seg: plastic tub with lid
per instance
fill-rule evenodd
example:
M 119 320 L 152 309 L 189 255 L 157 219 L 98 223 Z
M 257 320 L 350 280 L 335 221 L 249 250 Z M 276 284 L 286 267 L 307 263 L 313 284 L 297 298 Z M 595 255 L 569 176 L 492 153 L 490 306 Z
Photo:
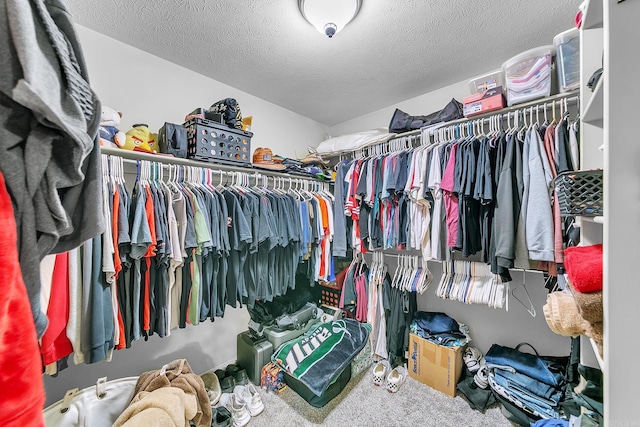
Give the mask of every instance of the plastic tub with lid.
M 560 92 L 567 92 L 578 88 L 580 84 L 580 33 L 577 28 L 573 28 L 555 36 L 553 41 L 556 52 L 556 64 L 558 79 L 558 84 Z
M 554 53 L 554 47 L 550 45 L 536 48 L 526 51 L 508 60 L 503 64 L 503 68 L 505 75 L 507 104 L 510 106 L 535 99 L 549 96 L 551 94 L 552 80 L 552 61 Z
M 469 81 L 469 87 L 471 95 L 484 92 L 490 89 L 493 89 L 499 86 L 504 87 L 504 73 L 502 69 L 498 69 L 474 78 Z

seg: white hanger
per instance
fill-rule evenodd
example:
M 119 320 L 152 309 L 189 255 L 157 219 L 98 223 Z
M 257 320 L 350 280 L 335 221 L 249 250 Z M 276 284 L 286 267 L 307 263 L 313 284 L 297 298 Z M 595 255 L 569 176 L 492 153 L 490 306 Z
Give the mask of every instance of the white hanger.
M 511 289 L 511 294 L 527 311 L 532 317 L 536 317 L 536 311 L 526 287 L 526 271 L 523 270 L 523 282 L 516 286 Z M 528 304 L 526 304 L 516 295 L 515 291 L 520 288 L 521 286 L 524 290 Z

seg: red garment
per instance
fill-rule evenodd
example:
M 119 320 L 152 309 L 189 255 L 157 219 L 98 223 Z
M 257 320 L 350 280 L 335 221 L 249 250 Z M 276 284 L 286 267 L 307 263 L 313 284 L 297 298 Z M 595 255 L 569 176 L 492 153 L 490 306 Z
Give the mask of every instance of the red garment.
M 119 230 L 118 225 L 119 225 L 118 221 L 120 213 L 119 208 L 120 195 L 117 186 L 114 186 L 113 207 L 112 222 L 114 254 L 114 263 L 115 271 L 114 280 L 117 280 L 122 268 L 119 252 L 118 239 Z M 116 303 L 117 304 L 117 320 L 119 328 L 119 338 L 117 346 L 116 344 L 116 349 L 120 350 L 126 348 L 126 340 L 124 323 L 122 314 L 122 310 L 119 304 L 117 285 L 113 289 Z
M 43 412 L 45 396 L 41 370 L 41 361 L 36 332 L 30 305 L 19 265 L 16 243 L 17 239 L 16 225 L 9 195 L 6 190 L 4 177 L 0 174 L 0 245 L 0 271 L 2 271 L 2 293 L 0 293 L 0 400 L 2 407 L 0 414 L 0 426 L 32 426 L 39 427 L 44 425 Z
M 151 257 L 155 256 L 157 242 L 156 238 L 155 221 L 154 208 L 152 195 L 150 189 L 147 187 L 145 188 L 147 196 L 145 206 L 145 210 L 150 232 L 152 242 L 144 256 L 146 264 L 146 271 L 143 280 L 144 284 L 143 317 L 143 331 L 150 331 L 150 279 Z
M 44 365 L 48 365 L 57 361 L 69 355 L 74 351 L 72 345 L 66 334 L 66 328 L 69 317 L 69 282 L 68 259 L 68 252 L 57 254 L 55 261 L 52 280 L 51 294 L 47 316 L 49 320 L 49 325 L 42 338 L 41 343 L 41 351 Z
M 573 287 L 578 291 L 584 293 L 601 291 L 603 286 L 603 247 L 601 243 L 596 245 L 572 247 L 565 249 L 565 266 L 570 281 Z

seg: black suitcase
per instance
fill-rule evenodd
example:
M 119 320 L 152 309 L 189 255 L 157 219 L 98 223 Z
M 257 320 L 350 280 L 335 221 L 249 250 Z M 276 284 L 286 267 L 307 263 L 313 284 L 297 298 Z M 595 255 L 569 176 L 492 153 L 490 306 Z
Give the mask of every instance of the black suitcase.
M 245 369 L 250 380 L 256 385 L 260 385 L 261 370 L 266 364 L 270 362 L 273 351 L 273 345 L 264 337 L 257 337 L 249 331 L 241 332 L 237 337 L 237 362 L 241 367 Z
M 306 401 L 311 405 L 317 408 L 320 408 L 324 406 L 339 394 L 347 385 L 351 378 L 351 366 L 349 363 L 334 382 L 330 384 L 326 391 L 320 396 L 315 395 L 306 385 L 292 376 L 285 370 L 284 375 L 285 381 L 288 386 L 302 397 Z

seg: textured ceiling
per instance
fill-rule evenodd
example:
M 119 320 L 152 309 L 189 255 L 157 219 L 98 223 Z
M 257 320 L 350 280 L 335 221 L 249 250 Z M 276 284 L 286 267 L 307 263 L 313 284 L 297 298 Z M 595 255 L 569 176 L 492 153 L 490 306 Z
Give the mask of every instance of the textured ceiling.
M 77 23 L 330 126 L 499 67 L 504 60 L 526 49 L 551 43 L 554 35 L 571 27 L 580 0 L 364 0 L 360 13 L 344 30 L 331 39 L 318 32 L 300 16 L 295 0 L 67 0 L 68 8 Z

